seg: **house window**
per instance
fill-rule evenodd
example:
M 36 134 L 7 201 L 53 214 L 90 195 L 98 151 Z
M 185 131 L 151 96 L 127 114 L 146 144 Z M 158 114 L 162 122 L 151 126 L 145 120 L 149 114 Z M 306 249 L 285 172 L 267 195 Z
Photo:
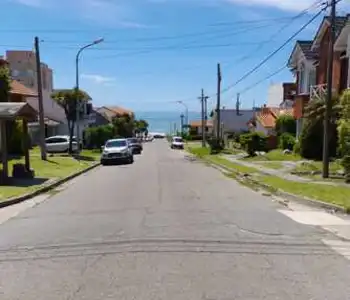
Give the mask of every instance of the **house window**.
M 309 78 L 308 91 L 310 91 L 311 86 L 315 86 L 316 84 L 316 70 L 314 69 L 312 70 L 311 70 L 309 74 Z
M 305 92 L 304 90 L 305 84 L 305 69 L 303 64 L 302 66 L 301 64 L 300 69 L 298 72 L 298 76 L 299 80 L 298 89 L 299 93 L 301 94 Z

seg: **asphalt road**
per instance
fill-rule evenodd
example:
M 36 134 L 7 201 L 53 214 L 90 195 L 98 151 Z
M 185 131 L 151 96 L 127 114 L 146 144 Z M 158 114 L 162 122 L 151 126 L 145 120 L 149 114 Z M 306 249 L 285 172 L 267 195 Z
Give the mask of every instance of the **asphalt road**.
M 299 224 L 278 211 L 281 205 L 238 184 L 217 171 L 200 163 L 187 160 L 181 152 L 170 149 L 165 141 L 156 141 L 145 146 L 144 153 L 138 157 L 133 165 L 100 167 L 66 185 L 64 189 L 38 205 L 24 211 L 0 225 L 0 300 L 101 299 L 163 299 L 249 300 L 253 299 L 344 300 L 350 298 L 350 261 L 324 244 L 324 240 L 337 239 L 334 235 L 318 227 Z

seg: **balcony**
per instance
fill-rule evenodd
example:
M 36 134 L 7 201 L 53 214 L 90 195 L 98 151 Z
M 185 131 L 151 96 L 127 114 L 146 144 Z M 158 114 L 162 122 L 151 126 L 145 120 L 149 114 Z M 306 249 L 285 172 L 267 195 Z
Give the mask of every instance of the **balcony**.
M 327 94 L 327 84 L 318 84 L 320 85 L 315 85 L 310 87 L 310 98 L 311 100 L 315 99 L 316 100 L 320 100 L 324 99 L 324 98 Z

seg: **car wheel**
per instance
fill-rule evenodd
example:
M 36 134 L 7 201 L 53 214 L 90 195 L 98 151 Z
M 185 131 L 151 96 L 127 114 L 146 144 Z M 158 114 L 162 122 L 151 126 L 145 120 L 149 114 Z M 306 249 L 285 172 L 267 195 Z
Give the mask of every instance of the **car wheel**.
M 130 157 L 129 162 L 131 164 L 135 163 L 134 162 L 134 158 L 132 157 L 134 156 Z
M 101 160 L 100 163 L 103 167 L 104 166 L 106 165 L 106 161 L 105 160 Z

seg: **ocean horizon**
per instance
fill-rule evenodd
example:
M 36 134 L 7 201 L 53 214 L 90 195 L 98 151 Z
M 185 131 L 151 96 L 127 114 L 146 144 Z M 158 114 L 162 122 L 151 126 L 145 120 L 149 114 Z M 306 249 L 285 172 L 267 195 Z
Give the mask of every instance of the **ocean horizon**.
M 181 120 L 180 118 L 181 112 L 177 111 L 163 111 L 165 112 L 157 111 L 150 111 L 146 112 L 135 112 L 136 119 L 142 119 L 146 120 L 149 124 L 149 132 L 168 133 L 173 130 L 176 123 L 176 127 L 179 131 L 181 124 Z M 201 116 L 200 112 L 189 111 L 188 114 L 189 122 L 195 120 L 200 120 Z

